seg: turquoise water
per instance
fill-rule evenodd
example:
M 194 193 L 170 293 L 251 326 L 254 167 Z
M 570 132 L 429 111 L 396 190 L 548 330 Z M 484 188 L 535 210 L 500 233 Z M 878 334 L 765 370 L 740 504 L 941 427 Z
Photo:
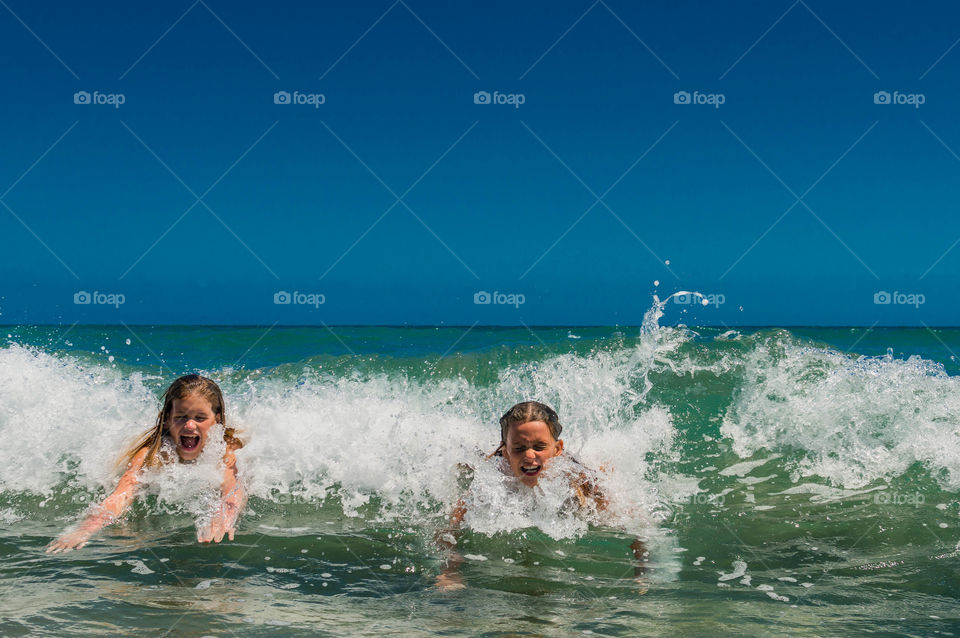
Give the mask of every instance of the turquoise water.
M 642 328 L 466 328 L 6 327 L 0 358 L 0 634 L 5 635 L 445 635 L 837 635 L 953 635 L 960 631 L 960 396 L 957 376 L 960 329 L 660 328 L 653 314 Z M 159 394 L 173 378 L 197 370 L 217 380 L 227 394 L 227 421 L 240 427 L 247 443 L 238 458 L 252 497 L 233 542 L 200 546 L 195 541 L 195 521 L 203 515 L 204 477 L 189 467 L 175 467 L 153 478 L 128 515 L 79 551 L 52 556 L 43 547 L 116 484 L 112 468 L 125 443 L 153 423 Z M 541 494 L 511 495 L 480 457 L 497 446 L 499 414 L 528 397 L 548 402 L 560 412 L 567 451 L 601 473 L 615 506 L 607 518 L 587 520 L 559 509 L 547 477 Z M 432 540 L 459 494 L 457 463 L 479 467 L 471 492 L 490 506 L 471 510 L 460 543 L 464 589 L 445 593 L 434 586 L 445 556 Z M 646 594 L 639 593 L 629 543 L 642 536 L 651 554 Z

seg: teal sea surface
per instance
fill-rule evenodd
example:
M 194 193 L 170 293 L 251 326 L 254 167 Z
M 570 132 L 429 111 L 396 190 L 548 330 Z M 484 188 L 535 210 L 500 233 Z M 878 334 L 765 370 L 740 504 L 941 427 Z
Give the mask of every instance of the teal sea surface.
M 0 335 L 0 635 L 312 636 L 823 635 L 957 635 L 960 631 L 960 378 L 960 329 L 661 328 L 656 306 L 642 326 L 597 328 L 7 326 Z M 216 379 L 226 394 L 228 424 L 238 427 L 245 444 L 237 459 L 251 498 L 232 542 L 199 545 L 195 532 L 217 490 L 200 463 L 165 468 L 149 478 L 129 513 L 78 551 L 48 556 L 43 548 L 117 485 L 116 462 L 128 444 L 155 421 L 161 392 L 174 378 L 196 371 Z M 499 443 L 498 416 L 517 401 L 545 401 L 560 413 L 566 452 L 597 471 L 611 511 L 589 518 L 563 507 L 562 480 L 545 476 L 537 491 L 516 492 L 484 457 Z M 442 590 L 435 586 L 447 556 L 433 538 L 466 488 L 459 464 L 475 467 L 468 514 L 457 543 L 463 589 Z M 638 579 L 629 545 L 640 537 L 650 554 L 646 574 Z

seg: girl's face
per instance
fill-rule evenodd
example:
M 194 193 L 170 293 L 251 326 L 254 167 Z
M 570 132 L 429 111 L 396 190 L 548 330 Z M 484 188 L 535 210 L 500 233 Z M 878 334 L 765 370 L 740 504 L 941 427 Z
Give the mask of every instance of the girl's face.
M 547 424 L 542 421 L 532 421 L 519 425 L 513 426 L 508 429 L 503 455 L 508 462 L 512 473 L 524 484 L 531 487 L 536 485 L 540 474 L 550 459 L 561 454 L 563 449 L 563 441 L 554 438 Z
M 193 392 L 180 399 L 174 399 L 167 420 L 167 429 L 181 460 L 188 461 L 196 459 L 200 454 L 207 440 L 209 430 L 217 423 L 217 416 L 208 400 Z

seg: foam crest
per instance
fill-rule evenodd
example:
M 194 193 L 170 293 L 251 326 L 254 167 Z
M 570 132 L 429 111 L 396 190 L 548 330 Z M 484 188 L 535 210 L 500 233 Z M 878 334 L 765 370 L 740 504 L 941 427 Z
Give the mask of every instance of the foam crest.
M 240 418 L 250 441 L 237 455 L 249 480 L 251 493 L 262 498 L 289 493 L 306 500 L 321 500 L 336 488 L 349 514 L 375 496 L 387 504 L 398 505 L 404 502 L 447 502 L 455 496 L 455 465 L 474 449 L 487 444 L 489 433 L 478 420 L 462 418 L 447 401 L 463 384 L 455 380 L 424 386 L 382 376 L 365 379 L 348 379 L 305 373 L 294 387 L 279 379 L 264 382 L 238 398 Z
M 690 339 L 686 331 L 660 328 L 651 314 L 636 345 L 625 347 L 615 340 L 579 354 L 543 354 L 535 361 L 503 364 L 496 377 L 469 380 L 450 370 L 441 374 L 397 366 L 382 372 L 352 370 L 349 365 L 324 370 L 290 364 L 273 371 L 210 370 L 204 373 L 222 384 L 229 421 L 246 445 L 236 454 L 251 497 L 286 502 L 322 502 L 334 494 L 348 515 L 372 515 L 385 519 L 398 516 L 436 520 L 461 496 L 457 467 L 461 464 L 475 465 L 499 443 L 498 417 L 514 403 L 533 398 L 550 404 L 560 412 L 567 452 L 600 473 L 605 493 L 613 504 L 608 521 L 646 523 L 658 504 L 675 499 L 657 491 L 664 484 L 664 463 L 677 457 L 675 429 L 668 409 L 646 402 L 647 376 L 655 364 Z M 153 424 L 164 381 L 63 355 L 53 355 L 32 347 L 11 344 L 0 350 L 0 435 L 7 441 L 23 439 L 29 444 L 0 448 L 0 486 L 4 492 L 23 491 L 47 495 L 65 485 L 86 490 L 112 489 L 116 483 L 115 464 L 127 445 Z M 220 477 L 219 454 L 210 448 L 196 464 L 169 464 L 144 475 L 144 493 L 157 495 L 160 508 L 201 516 L 211 506 Z M 545 516 L 518 516 L 478 523 L 484 530 L 507 530 L 521 524 L 541 526 L 550 534 L 570 537 L 584 530 L 580 522 L 556 522 Z M 529 508 L 520 501 L 503 505 L 519 513 Z M 555 503 L 545 497 L 542 511 L 556 511 Z M 557 498 L 570 491 L 559 482 L 555 484 Z
M 803 452 L 803 459 L 796 465 L 795 482 L 802 476 L 821 476 L 845 488 L 859 488 L 879 479 L 890 479 L 904 473 L 913 463 L 923 463 L 946 490 L 960 490 L 960 379 L 948 376 L 940 364 L 914 356 L 904 360 L 885 357 L 855 357 L 831 349 L 806 346 L 779 332 L 759 341 L 745 355 L 743 384 L 726 415 L 721 431 L 732 440 L 735 453 L 746 458 L 762 448 L 779 451 L 793 449 Z
M 498 421 L 501 412 L 518 400 L 534 397 L 557 405 L 565 425 L 563 436 L 571 453 L 593 468 L 605 467 L 606 490 L 614 500 L 632 503 L 622 511 L 645 509 L 648 500 L 657 498 L 640 487 L 655 473 L 646 460 L 649 455 L 667 455 L 672 448 L 675 433 L 668 412 L 660 407 L 638 412 L 635 399 L 623 402 L 632 378 L 624 368 L 627 355 L 598 354 L 587 358 L 565 355 L 506 369 L 493 387 L 473 386 L 459 377 L 421 382 L 400 375 L 348 378 L 305 372 L 294 386 L 279 379 L 259 383 L 237 399 L 244 430 L 251 433 L 248 444 L 237 454 L 250 480 L 251 493 L 265 499 L 288 493 L 305 500 L 320 500 L 335 492 L 349 515 L 376 499 L 380 515 L 433 515 L 454 503 L 461 495 L 457 482 L 457 465 L 467 464 L 481 472 L 490 464 L 481 460 L 499 444 Z M 496 521 L 480 522 L 482 529 L 510 530 L 524 520 L 526 525 L 545 526 L 548 533 L 568 536 L 580 527 L 551 528 L 547 517 L 498 517 Z M 548 498 L 542 506 L 551 509 Z
M 68 356 L 54 356 L 33 348 L 14 344 L 0 350 L 0 438 L 4 443 L 0 448 L 0 490 L 48 494 L 57 484 L 66 479 L 85 489 L 94 489 L 112 482 L 114 464 L 122 453 L 123 447 L 150 425 L 156 417 L 156 400 L 139 373 L 124 377 L 114 369 L 85 365 Z

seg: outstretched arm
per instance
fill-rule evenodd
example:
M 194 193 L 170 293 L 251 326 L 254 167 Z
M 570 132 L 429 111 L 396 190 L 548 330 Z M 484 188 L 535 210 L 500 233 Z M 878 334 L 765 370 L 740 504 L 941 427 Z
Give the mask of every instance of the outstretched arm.
M 634 579 L 639 589 L 639 594 L 646 594 L 649 588 L 649 583 L 646 577 L 648 560 L 649 560 L 649 553 L 644 542 L 639 538 L 635 538 L 630 546 L 636 563 L 634 567 Z
M 138 486 L 138 475 L 144 463 L 148 450 L 145 446 L 137 452 L 115 490 L 98 506 L 89 513 L 82 523 L 71 531 L 66 532 L 47 546 L 46 553 L 58 553 L 80 548 L 84 546 L 94 534 L 104 527 L 110 524 L 127 509 L 135 497 Z
M 226 535 L 230 541 L 234 539 L 236 521 L 246 502 L 246 490 L 237 472 L 236 465 L 235 449 L 230 448 L 224 456 L 224 474 L 221 489 L 222 496 L 220 505 L 208 525 L 198 531 L 197 541 L 202 543 L 211 541 L 219 543 Z
M 437 577 L 435 586 L 442 590 L 452 590 L 464 588 L 465 586 L 459 572 L 459 568 L 464 561 L 462 557 L 456 550 L 456 537 L 459 531 L 460 525 L 466 513 L 466 506 L 464 500 L 459 499 L 452 514 L 448 527 L 437 531 L 435 538 L 436 543 L 447 552 L 447 559 L 445 567 Z
M 609 501 L 598 484 L 585 473 L 578 473 L 573 482 L 573 486 L 581 507 L 585 507 L 590 500 L 598 512 L 606 510 L 609 505 Z M 649 552 L 644 542 L 639 538 L 634 538 L 629 548 L 632 552 L 634 560 L 634 579 L 638 587 L 639 594 L 645 594 L 650 587 L 646 577 L 649 558 Z

